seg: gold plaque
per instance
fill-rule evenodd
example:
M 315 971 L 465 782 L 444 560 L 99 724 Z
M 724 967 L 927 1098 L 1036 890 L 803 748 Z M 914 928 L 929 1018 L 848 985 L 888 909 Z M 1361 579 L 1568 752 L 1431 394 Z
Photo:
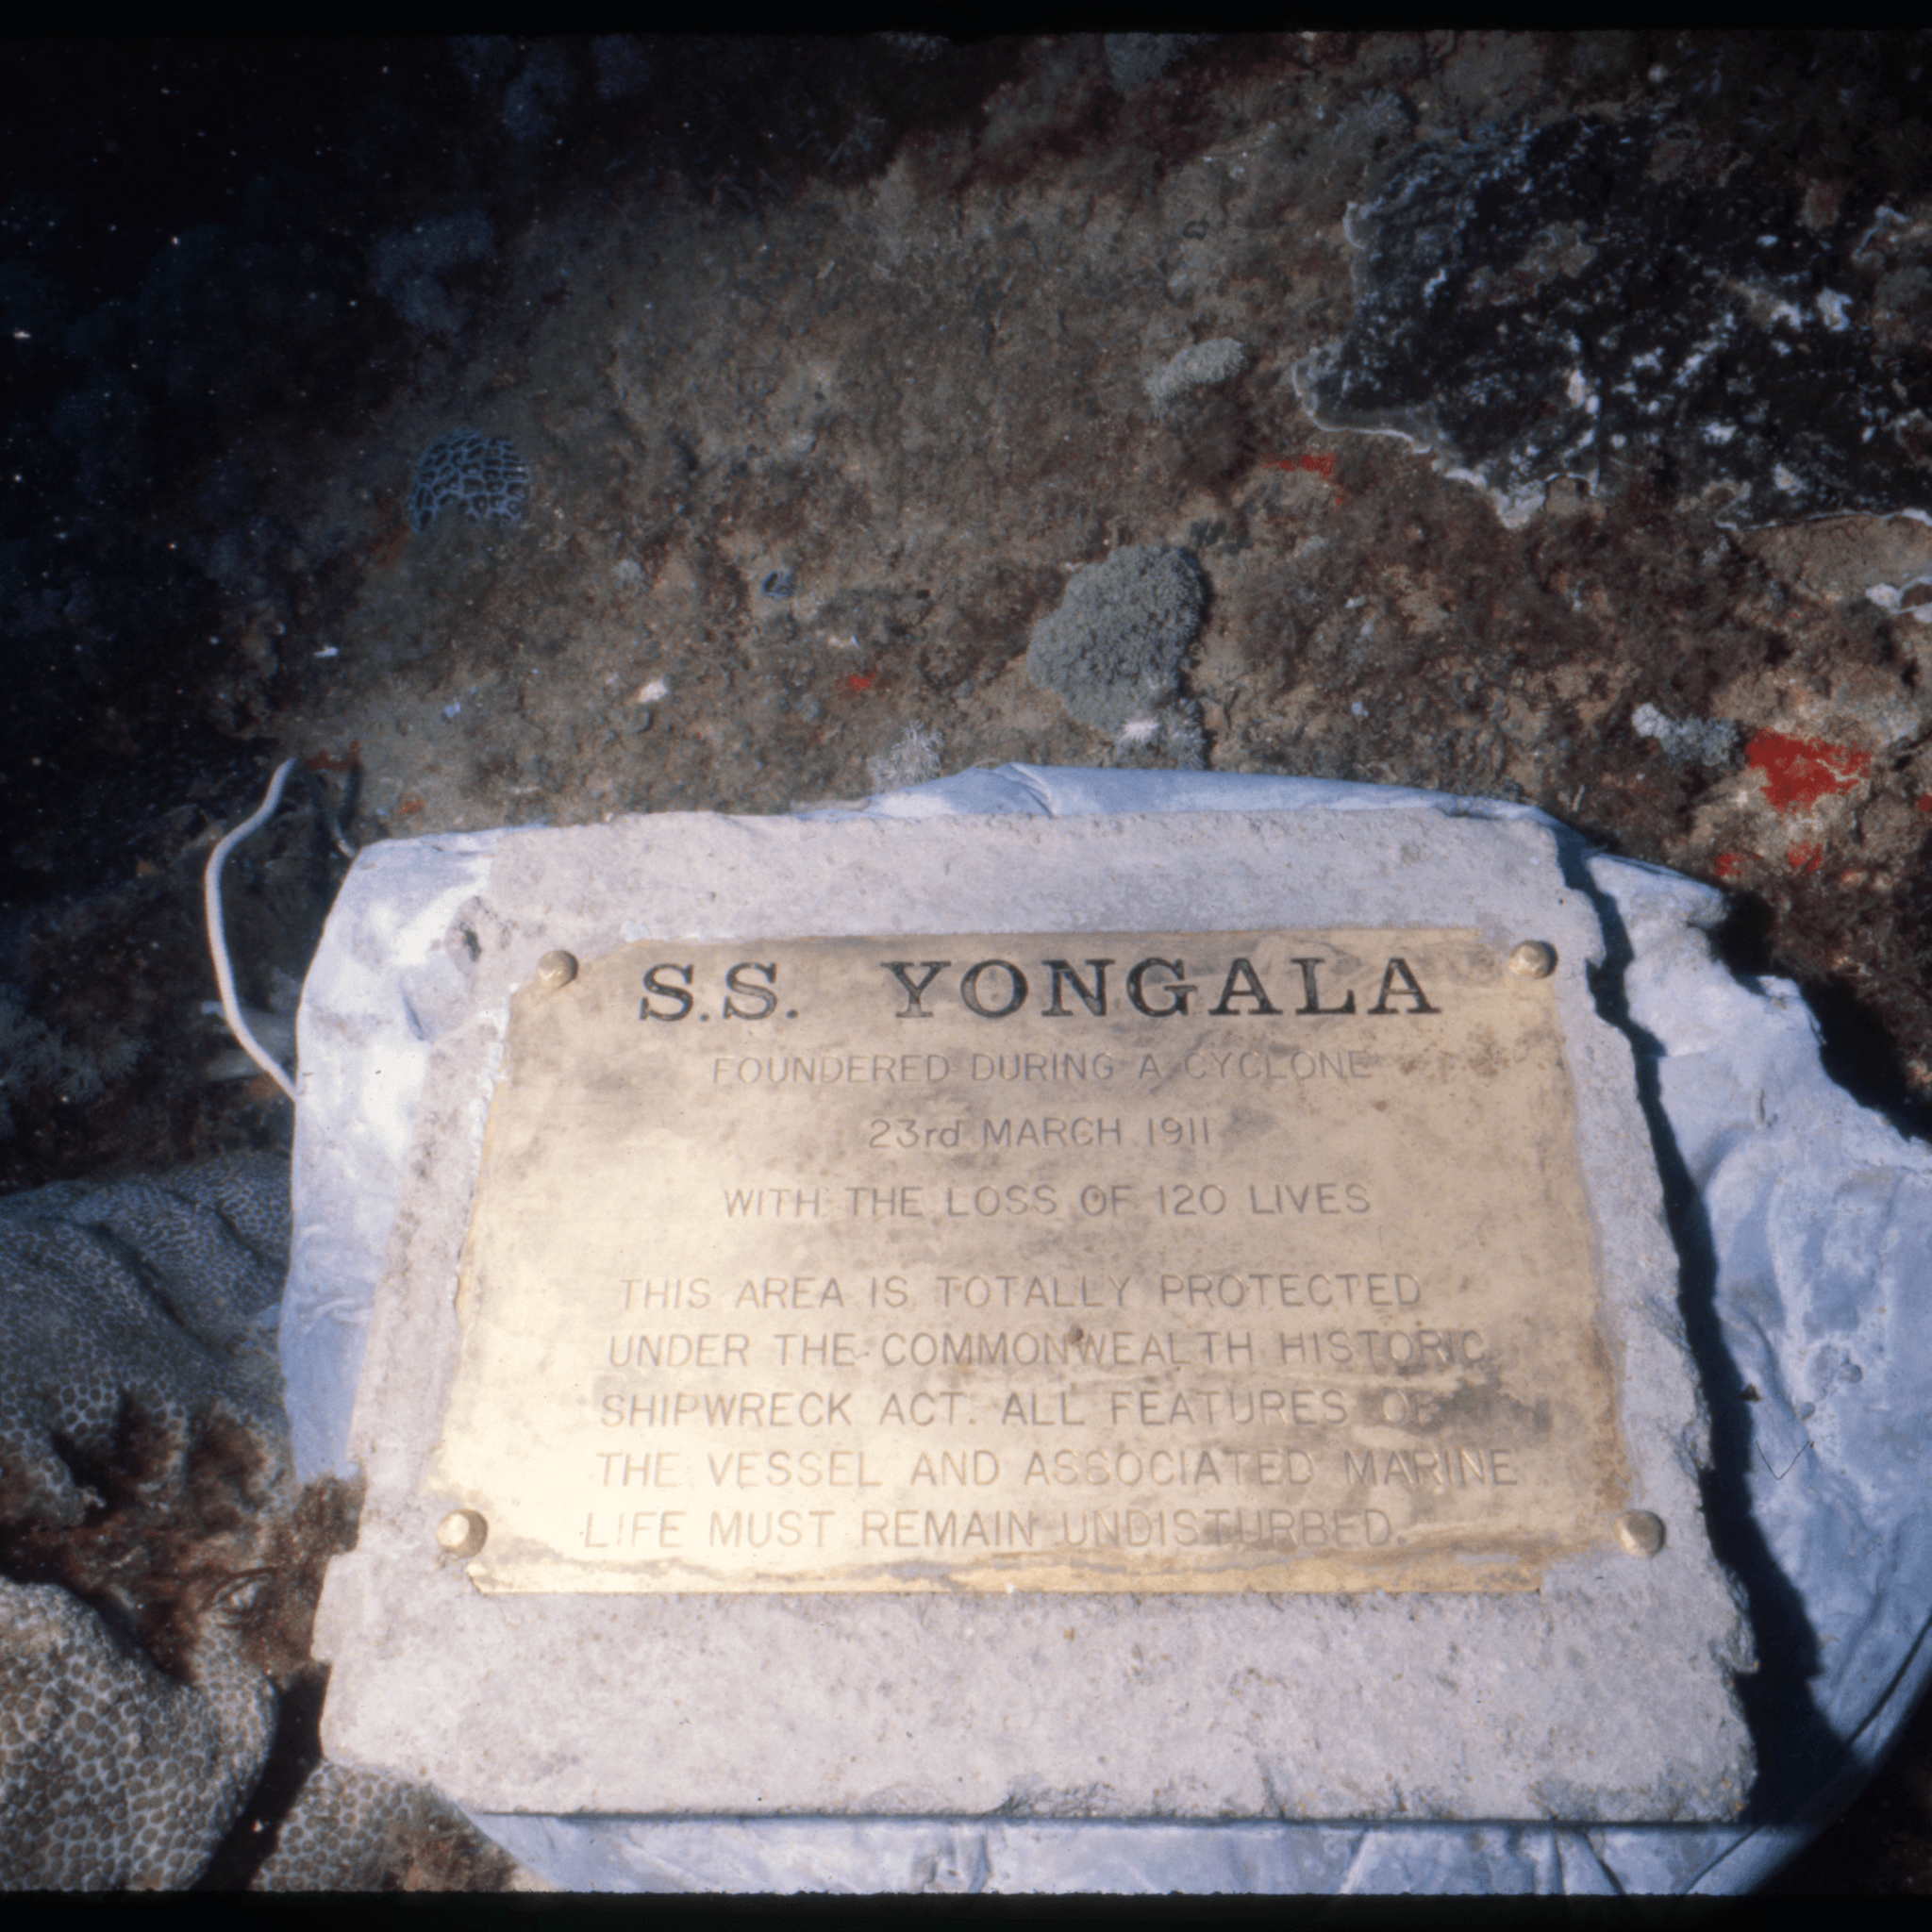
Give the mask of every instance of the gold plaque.
M 649 941 L 533 980 L 515 996 L 458 1292 L 463 1349 L 429 1491 L 475 1529 L 453 1545 L 482 1590 L 495 1591 L 1492 1591 L 1534 1589 L 1549 1562 L 1613 1539 L 1628 1486 L 1556 999 L 1568 965 L 1541 945 L 1533 974 L 1474 931 L 1426 930 Z

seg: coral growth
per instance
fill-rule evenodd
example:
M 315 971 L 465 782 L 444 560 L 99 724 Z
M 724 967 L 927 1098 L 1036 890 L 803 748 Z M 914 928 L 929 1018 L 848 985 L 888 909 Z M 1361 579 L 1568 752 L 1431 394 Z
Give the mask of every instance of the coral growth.
M 180 1887 L 195 1880 L 258 1776 L 274 1728 L 275 1690 L 245 1651 L 241 1619 L 253 1603 L 257 1524 L 292 1490 L 273 1329 L 289 1241 L 287 1168 L 273 1158 L 232 1155 L 152 1181 L 46 1187 L 0 1203 L 0 1551 L 37 1581 L 0 1583 L 0 1884 L 68 1888 Z M 125 1633 L 61 1586 L 72 1582 L 125 1618 Z M 136 1638 L 161 1652 L 174 1675 L 136 1647 Z
M 100 1500 L 75 1479 L 75 1458 L 111 1454 L 131 1402 L 150 1425 L 186 1444 L 197 1421 L 219 1409 L 248 1427 L 271 1467 L 287 1462 L 274 1330 L 289 1239 L 287 1167 L 270 1157 L 239 1155 L 215 1158 L 159 1181 L 135 1180 L 97 1187 L 59 1185 L 8 1198 L 0 1207 L 0 1274 L 9 1291 L 0 1301 L 0 1508 L 8 1519 L 75 1524 Z
M 1205 617 L 1205 585 L 1199 566 L 1187 552 L 1161 545 L 1133 545 L 1074 573 L 1059 608 L 1034 627 L 1026 658 L 1027 675 L 1034 683 L 1058 692 L 1074 717 L 1109 734 L 1121 751 L 1146 751 L 1165 742 L 1176 766 L 1199 768 L 1206 751 L 1198 718 L 1178 689 L 1183 663 Z
M 1294 382 L 1321 426 L 1394 432 L 1438 453 L 1446 470 L 1487 490 L 1510 528 L 1541 509 L 1550 477 L 1574 475 L 1608 491 L 1639 475 L 1672 498 L 1718 491 L 1727 522 L 1757 526 L 1838 511 L 1923 509 L 1932 487 L 1919 446 L 1927 393 L 1922 362 L 1888 353 L 1854 273 L 1875 236 L 1814 229 L 1793 217 L 1783 175 L 1769 170 L 1718 184 L 1692 163 L 1689 144 L 1658 118 L 1634 117 L 1485 129 L 1477 140 L 1418 146 L 1348 219 L 1357 305 L 1347 333 L 1302 360 Z
M 506 439 L 486 439 L 475 430 L 461 429 L 437 441 L 422 457 L 409 500 L 408 512 L 411 525 L 418 533 L 426 530 L 443 509 L 458 504 L 472 521 L 520 522 L 528 502 L 529 475 L 516 448 Z
M 1166 408 L 1182 393 L 1195 388 L 1219 384 L 1241 373 L 1248 360 L 1245 345 L 1232 338 L 1221 338 L 1188 346 L 1146 380 L 1147 394 L 1158 408 Z
M 193 1884 L 289 1890 L 503 1885 L 509 1863 L 437 1794 L 398 1778 L 322 1762 L 312 1722 L 323 1678 L 308 1657 L 309 1628 L 326 1557 L 355 1541 L 355 1500 L 327 1478 L 295 1494 L 274 1333 L 291 1237 L 287 1163 L 267 1156 L 228 1156 L 151 1180 L 51 1186 L 0 1201 L 0 1888 L 178 1888 Z
M 939 735 L 913 723 L 889 751 L 868 759 L 869 780 L 874 791 L 885 791 L 924 783 L 940 775 L 939 749 L 942 741 Z
M 1637 735 L 1655 741 L 1673 764 L 1726 767 L 1736 762 L 1742 740 L 1741 730 L 1734 719 L 1675 720 L 1648 703 L 1636 707 L 1631 715 L 1631 727 Z
M 183 1889 L 197 1878 L 259 1775 L 274 1731 L 275 1692 L 241 1649 L 235 1620 L 225 1608 L 209 1616 L 189 1684 L 173 1680 L 110 1629 L 103 1619 L 58 1586 L 0 1582 L 0 1889 Z
M 503 1890 L 510 1886 L 516 1867 L 508 1855 L 483 1839 L 457 1809 L 432 1790 L 395 1774 L 349 1768 L 324 1759 L 309 1772 L 280 1826 L 274 1848 L 254 1876 L 250 1890 L 264 1891 L 483 1889 Z

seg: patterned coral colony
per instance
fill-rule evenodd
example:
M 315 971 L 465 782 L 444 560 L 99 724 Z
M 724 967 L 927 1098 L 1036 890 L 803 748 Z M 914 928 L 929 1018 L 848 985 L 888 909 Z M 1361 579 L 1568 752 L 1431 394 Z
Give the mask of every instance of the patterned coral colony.
M 529 490 L 528 472 L 512 443 L 502 438 L 489 439 L 471 429 L 461 429 L 439 440 L 424 452 L 408 506 L 410 525 L 419 533 L 426 531 L 444 509 L 459 506 L 472 521 L 519 524 L 526 510 Z

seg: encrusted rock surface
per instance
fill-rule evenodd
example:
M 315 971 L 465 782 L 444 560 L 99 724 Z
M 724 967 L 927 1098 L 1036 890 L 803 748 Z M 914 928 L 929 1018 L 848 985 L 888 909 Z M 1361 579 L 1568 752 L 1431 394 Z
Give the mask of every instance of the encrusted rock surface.
M 1927 368 L 1923 350 L 1881 342 L 1857 260 L 1889 227 L 1842 203 L 1830 220 L 1790 220 L 1787 184 L 1730 177 L 1682 121 L 1639 114 L 1513 125 L 1419 145 L 1347 219 L 1357 305 L 1347 331 L 1296 366 L 1295 383 L 1324 427 L 1397 431 L 1492 491 L 1505 524 L 1521 525 L 1541 511 L 1552 478 L 1580 476 L 1598 488 L 1665 475 L 1674 495 L 1707 496 L 1726 525 L 1787 524 L 1826 513 L 1892 513 L 1932 502 L 1922 425 Z
M 1182 349 L 1147 380 L 1147 392 L 1157 408 L 1165 408 L 1191 390 L 1212 386 L 1232 378 L 1245 367 L 1247 358 L 1244 345 L 1230 338 L 1219 338 Z

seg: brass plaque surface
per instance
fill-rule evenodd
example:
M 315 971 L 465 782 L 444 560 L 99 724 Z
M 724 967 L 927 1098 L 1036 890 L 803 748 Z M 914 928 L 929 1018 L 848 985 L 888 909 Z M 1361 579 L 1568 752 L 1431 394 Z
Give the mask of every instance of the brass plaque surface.
M 1554 989 L 1473 932 L 1437 929 L 645 941 L 530 982 L 515 997 L 458 1292 L 462 1353 L 429 1486 L 485 1538 L 468 1572 L 485 1591 L 1303 1591 L 1534 1589 L 1547 1563 L 1607 1541 L 1628 1487 Z

